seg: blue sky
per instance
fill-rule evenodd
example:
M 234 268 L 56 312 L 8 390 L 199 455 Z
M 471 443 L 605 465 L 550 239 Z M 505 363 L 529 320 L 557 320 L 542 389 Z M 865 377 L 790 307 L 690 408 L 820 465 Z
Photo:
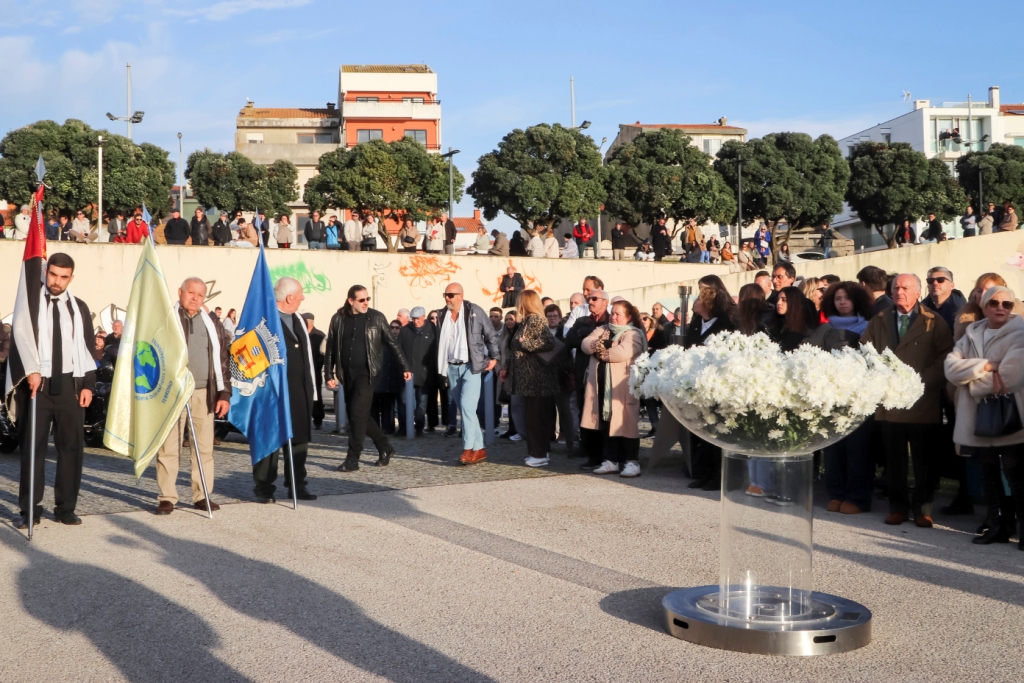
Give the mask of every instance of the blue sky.
M 620 123 L 700 123 L 727 116 L 730 123 L 747 127 L 752 137 L 786 129 L 840 137 L 905 112 L 902 90 L 932 101 L 986 98 L 988 85 L 1001 85 L 1003 102 L 1024 102 L 1024 69 L 1019 32 L 1002 28 L 1021 14 L 1018 2 L 830 2 L 535 2 L 349 2 L 321 0 L 227 0 L 219 2 L 134 0 L 0 0 L 0 134 L 39 119 L 79 118 L 96 127 L 109 127 L 104 112 L 124 113 L 124 64 L 132 62 L 134 108 L 147 112 L 133 137 L 165 147 L 177 161 L 177 133 L 182 131 L 185 153 L 206 147 L 222 151 L 232 150 L 235 117 L 248 96 L 259 106 L 322 106 L 336 97 L 339 64 L 427 62 L 438 74 L 443 111 L 443 143 L 462 150 L 456 163 L 468 177 L 480 155 L 492 149 L 507 131 L 541 122 L 570 122 L 569 77 L 575 77 L 577 121 L 590 120 L 592 137 L 613 139 Z M 466 197 L 456 213 L 466 216 L 473 207 Z

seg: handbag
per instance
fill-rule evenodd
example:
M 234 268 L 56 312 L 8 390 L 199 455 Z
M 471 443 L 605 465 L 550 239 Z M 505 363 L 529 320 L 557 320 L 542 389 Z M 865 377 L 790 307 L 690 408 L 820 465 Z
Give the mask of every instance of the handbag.
M 1014 393 L 1008 391 L 998 371 L 993 372 L 994 394 L 983 398 L 978 402 L 976 413 L 976 421 L 974 435 L 980 437 L 994 438 L 1014 434 L 1024 429 L 1018 409 Z
M 560 356 L 565 349 L 565 345 L 559 338 L 553 338 L 554 344 L 551 350 L 536 353 L 536 355 L 544 365 L 550 367 L 554 365 L 558 362 Z

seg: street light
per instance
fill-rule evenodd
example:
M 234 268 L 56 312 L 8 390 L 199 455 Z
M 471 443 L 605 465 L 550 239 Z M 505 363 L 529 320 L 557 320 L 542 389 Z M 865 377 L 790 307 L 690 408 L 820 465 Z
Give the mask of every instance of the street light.
M 178 131 L 177 136 L 179 143 L 179 163 L 178 167 L 179 175 L 179 210 L 183 215 L 184 211 L 183 200 L 184 202 L 184 178 L 182 142 L 182 133 Z
M 580 126 L 575 126 L 571 129 L 576 130 L 584 130 L 590 127 L 591 123 L 589 120 L 586 120 L 582 122 Z
M 102 224 L 103 212 L 102 208 L 103 202 L 103 148 L 104 138 L 98 135 L 98 189 L 97 212 L 97 232 L 102 236 Z
M 141 123 L 145 112 L 137 110 L 132 113 L 131 106 L 131 86 L 130 63 L 126 66 L 127 76 L 127 98 L 126 115 L 123 117 L 116 117 L 108 111 L 106 114 L 107 118 L 112 121 L 125 121 L 127 125 L 127 137 L 131 140 L 131 125 Z
M 443 158 L 447 158 L 449 162 L 449 204 L 448 211 L 450 220 L 453 216 L 453 159 L 454 155 L 460 153 L 460 150 L 454 150 L 451 146 L 446 154 L 439 155 Z

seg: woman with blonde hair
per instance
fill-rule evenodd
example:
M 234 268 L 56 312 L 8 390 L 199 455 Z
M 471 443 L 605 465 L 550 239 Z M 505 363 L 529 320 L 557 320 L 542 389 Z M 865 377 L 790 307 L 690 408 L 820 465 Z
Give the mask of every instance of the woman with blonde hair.
M 554 349 L 556 345 L 548 326 L 540 296 L 534 290 L 525 290 L 520 295 L 516 309 L 520 323 L 511 340 L 511 353 L 507 364 L 501 369 L 500 380 L 508 382 L 508 394 L 524 397 L 525 424 L 516 428 L 525 433 L 528 449 L 527 465 L 533 467 L 547 466 L 550 462 L 549 451 L 551 437 L 554 431 L 555 397 L 559 392 L 558 376 L 538 354 Z
M 967 303 L 955 314 L 953 333 L 954 343 L 958 342 L 964 335 L 968 326 L 982 319 L 984 315 L 979 302 L 983 294 L 990 288 L 994 286 L 1006 287 L 1007 283 L 1003 277 L 996 273 L 991 272 L 982 274 L 977 280 L 974 288 L 969 295 Z M 1020 316 L 1024 315 L 1024 303 L 1016 299 L 1013 313 Z

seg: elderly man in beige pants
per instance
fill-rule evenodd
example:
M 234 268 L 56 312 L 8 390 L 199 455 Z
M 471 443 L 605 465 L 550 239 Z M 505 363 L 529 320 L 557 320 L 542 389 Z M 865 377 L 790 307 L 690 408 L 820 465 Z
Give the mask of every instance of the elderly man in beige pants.
M 214 501 L 206 501 L 200 481 L 196 452 L 201 454 L 204 473 L 210 494 L 213 490 L 214 472 L 213 448 L 214 444 L 214 419 L 228 414 L 231 393 L 228 346 L 223 342 L 224 332 L 221 322 L 203 306 L 207 290 L 205 282 L 196 276 L 185 280 L 179 289 L 179 301 L 173 306 L 182 326 L 188 352 L 188 368 L 195 380 L 195 389 L 189 403 L 195 425 L 197 440 L 191 447 L 191 470 L 193 506 L 197 509 L 215 511 L 220 508 Z M 178 500 L 176 485 L 182 439 L 187 423 L 187 412 L 183 412 L 176 429 L 166 439 L 157 456 L 156 477 L 160 491 L 156 515 L 170 514 Z

